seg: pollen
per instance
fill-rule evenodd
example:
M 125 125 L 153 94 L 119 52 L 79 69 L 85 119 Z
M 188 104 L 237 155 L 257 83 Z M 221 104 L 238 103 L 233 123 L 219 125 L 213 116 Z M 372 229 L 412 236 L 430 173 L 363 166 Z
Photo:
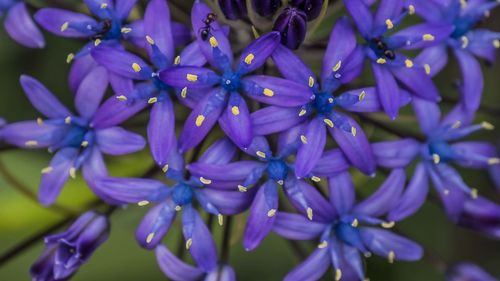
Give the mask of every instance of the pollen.
M 115 97 L 120 101 L 122 101 L 122 102 L 127 100 L 127 97 L 124 95 L 120 95 Z
M 449 189 L 444 189 L 443 192 L 444 195 L 447 196 L 449 195 L 450 191 Z
M 330 127 L 333 128 L 334 126 L 334 122 L 333 124 L 332 120 L 326 118 L 323 120 L 325 124 L 326 124 Z
M 264 95 L 270 97 L 274 96 L 274 91 L 272 91 L 272 90 L 268 88 L 264 88 L 263 93 Z
M 406 59 L 405 61 L 405 65 L 407 68 L 411 68 L 415 65 L 414 64 L 410 59 Z
M 384 228 L 389 229 L 395 226 L 395 222 L 393 221 L 389 221 L 391 222 L 385 222 L 380 225 Z
M 188 251 L 192 245 L 193 242 L 192 238 L 189 238 L 186 242 L 185 246 Z
M 266 158 L 266 154 L 265 153 L 261 151 L 257 151 L 256 154 L 258 156 L 262 158 Z
M 440 162 L 440 156 L 437 154 L 432 154 L 432 157 L 434 164 L 439 164 Z
M 284 183 L 284 181 L 282 180 L 278 180 L 277 183 L 278 185 L 282 186 Z
M 435 39 L 435 37 L 431 34 L 424 34 L 422 37 L 423 40 L 426 41 L 434 41 Z
M 63 32 L 69 27 L 69 22 L 64 22 L 61 26 L 60 31 Z
M 311 87 L 313 87 L 315 83 L 314 78 L 311 76 L 309 76 L 308 82 L 308 86 Z
M 232 114 L 236 116 L 240 114 L 240 111 L 238 106 L 233 106 L 231 109 Z
M 237 186 L 239 191 L 242 192 L 247 192 L 248 189 L 244 186 L 243 185 L 239 185 Z
M 342 271 L 340 269 L 336 269 L 335 272 L 335 281 L 340 281 L 342 277 Z
M 394 25 L 392 21 L 390 19 L 386 19 L 385 24 L 386 22 L 387 29 L 393 29 Z
M 426 74 L 429 75 L 431 74 L 431 68 L 429 64 L 424 64 L 424 69 Z
M 337 72 L 341 67 L 342 66 L 342 62 L 340 59 L 332 69 L 333 72 Z
M 469 45 L 469 41 L 468 37 L 464 36 L 462 36 L 461 39 L 462 43 L 461 48 L 465 49 Z
M 141 207 L 144 206 L 148 205 L 150 202 L 146 200 L 142 200 L 144 201 L 141 201 L 137 203 L 139 207 L 140 205 Z
M 217 216 L 218 218 L 218 222 L 220 226 L 223 226 L 223 223 L 224 219 L 222 214 L 218 214 Z
M 394 264 L 395 257 L 395 253 L 394 251 L 390 251 L 388 254 L 388 262 L 392 264 L 393 262 Z
M 299 113 L 299 117 L 300 117 L 304 116 L 307 112 L 306 109 L 301 109 L 301 111 Z
M 253 53 L 248 54 L 244 59 L 244 62 L 248 65 L 250 65 L 254 59 L 255 57 Z
M 358 97 L 359 101 L 362 101 L 366 96 L 366 92 L 363 90 Z
M 489 165 L 495 165 L 500 163 L 500 158 L 492 157 L 494 158 L 489 158 L 487 162 L 488 162 Z
M 194 74 L 189 74 L 189 72 L 186 76 L 186 79 L 191 82 L 194 82 L 198 80 L 198 76 Z
M 472 188 L 470 192 L 471 198 L 476 199 L 478 198 L 478 190 L 476 188 Z
M 180 56 L 176 56 L 174 60 L 174 64 L 177 65 L 179 65 L 181 61 L 181 57 Z
M 66 63 L 68 63 L 68 64 L 72 62 L 75 56 L 73 53 L 69 53 L 66 58 Z
M 312 176 L 311 179 L 312 181 L 316 182 L 320 182 L 321 180 L 322 179 L 316 176 Z
M 313 218 L 313 212 L 312 208 L 308 207 L 307 210 L 307 216 L 309 220 L 312 220 Z
M 356 137 L 357 131 L 356 127 L 351 127 L 351 133 L 354 137 L 355 135 Z
M 70 124 L 71 122 L 71 117 L 69 116 L 64 119 L 65 124 Z
M 81 147 L 87 147 L 89 144 L 89 142 L 85 140 L 81 142 Z
M 154 231 L 153 233 L 149 233 L 146 239 L 146 243 L 148 244 L 151 243 L 151 242 L 153 239 L 155 235 Z
M 53 171 L 53 167 L 49 166 L 44 168 L 41 170 L 42 175 L 43 174 L 47 174 Z
M 133 29 L 128 27 L 124 27 L 122 28 L 121 29 L 121 33 L 122 33 L 126 34 L 131 32 L 132 30 Z
M 467 1 L 465 0 L 460 0 L 460 4 L 462 9 L 465 9 L 467 6 Z
M 414 5 L 409 5 L 408 8 L 409 14 L 411 15 L 415 14 L 415 9 Z
M 300 139 L 303 144 L 307 144 L 308 142 L 307 137 L 305 135 L 301 135 L 300 138 Z
M 169 165 L 167 164 L 162 167 L 162 171 L 165 173 L 168 172 L 169 168 Z
M 182 207 L 180 205 L 176 205 L 174 208 L 176 212 L 177 211 L 178 212 L 182 210 Z
M 461 122 L 460 121 L 456 121 L 452 126 L 453 129 L 456 129 L 460 127 L 461 126 Z
M 96 46 L 100 45 L 102 41 L 100 39 L 96 39 L 94 42 L 95 47 Z
M 494 47 L 498 49 L 499 47 L 500 49 L 500 40 L 497 39 L 492 41 L 494 42 L 492 43 Z
M 25 145 L 29 147 L 37 146 L 38 144 L 39 143 L 35 140 L 29 140 L 25 142 Z
M 158 100 L 158 98 L 156 97 L 152 97 L 148 99 L 148 103 L 151 104 L 153 104 L 157 102 Z
M 106 9 L 108 6 L 108 4 L 106 3 L 102 3 L 100 7 L 102 9 Z
M 351 224 L 352 227 L 357 227 L 359 225 L 359 221 L 356 219 L 355 218 Z
M 205 177 L 201 177 L 199 178 L 202 183 L 206 185 L 208 185 L 212 183 L 213 182 L 209 179 L 203 178 Z
M 36 121 L 39 126 L 41 126 L 45 123 L 44 122 L 42 118 L 37 118 Z
M 155 42 L 148 34 L 146 37 L 147 42 L 151 45 L 154 45 L 155 43 Z
M 379 64 L 385 64 L 386 62 L 387 61 L 383 58 L 380 58 L 375 61 Z
M 181 96 L 182 98 L 186 98 L 187 94 L 187 87 L 184 87 L 181 91 Z
M 484 121 L 481 123 L 481 127 L 484 129 L 489 130 L 493 130 L 495 128 L 494 125 L 491 124 L 491 123 Z
M 198 115 L 195 122 L 196 126 L 199 127 L 202 125 L 205 119 L 205 116 L 203 115 Z
M 132 68 L 136 73 L 141 71 L 142 68 L 141 68 L 139 64 L 135 63 L 133 63 L 132 66 Z
M 76 177 L 76 169 L 75 167 L 71 167 L 69 170 L 69 174 L 71 178 L 75 179 Z
M 276 215 L 277 210 L 275 209 L 271 209 L 267 212 L 267 216 L 270 217 L 272 217 Z
M 319 243 L 317 247 L 321 249 L 326 248 L 328 246 L 328 242 L 326 240 L 322 241 L 320 244 Z
M 218 42 L 216 38 L 212 36 L 211 38 L 210 36 L 209 42 L 212 48 L 214 48 L 218 47 Z

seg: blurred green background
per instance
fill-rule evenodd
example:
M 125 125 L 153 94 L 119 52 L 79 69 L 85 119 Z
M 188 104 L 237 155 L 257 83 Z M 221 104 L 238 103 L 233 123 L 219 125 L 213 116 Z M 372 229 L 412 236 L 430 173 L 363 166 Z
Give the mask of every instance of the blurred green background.
M 391 266 L 385 259 L 374 257 L 367 260 L 367 276 L 376 281 L 399 281 L 444 280 L 442 262 L 451 263 L 464 260 L 477 262 L 495 276 L 500 277 L 500 243 L 486 238 L 474 232 L 460 228 L 449 222 L 438 205 L 434 203 L 427 204 L 414 216 L 398 225 L 397 230 L 418 242 L 427 250 L 426 257 L 421 262 L 409 263 L 397 262 Z M 44 151 L 7 150 L 0 153 L 0 254 L 69 215 L 68 211 L 79 212 L 94 198 L 80 177 L 75 180 L 70 180 L 64 190 L 57 207 L 49 209 L 39 206 L 33 198 L 36 194 L 41 169 L 47 165 L 50 155 Z M 19 86 L 18 79 L 21 74 L 29 74 L 40 80 L 66 104 L 71 107 L 71 94 L 68 89 L 66 77 L 69 67 L 65 60 L 67 54 L 80 48 L 82 42 L 61 39 L 50 35 L 46 36 L 48 49 L 40 50 L 29 50 L 16 45 L 0 28 L 0 116 L 11 122 L 39 117 L 38 113 L 32 108 Z M 134 238 L 135 229 L 147 207 L 131 207 L 117 210 L 111 217 L 112 231 L 110 238 L 81 269 L 72 280 L 120 280 L 125 281 L 166 279 L 156 264 L 154 253 L 140 248 Z M 239 280 L 259 280 L 266 281 L 279 280 L 299 262 L 288 242 L 271 234 L 255 252 L 246 253 L 241 246 L 241 237 L 244 227 L 244 214 L 233 219 L 230 262 L 235 268 Z M 0 281 L 30 280 L 28 269 L 44 248 L 40 241 L 0 267 Z M 496 113 L 478 114 L 477 121 L 488 120 L 499 128 L 500 90 L 500 63 L 492 67 L 485 67 L 484 71 L 486 88 L 484 94 L 483 105 L 497 109 Z M 106 158 L 111 174 L 118 176 L 140 176 L 153 164 L 147 151 L 133 155 L 119 158 Z M 465 181 L 498 202 L 499 196 L 495 193 L 486 173 L 482 171 L 462 171 Z M 460 76 L 456 62 L 452 61 L 436 81 L 444 96 L 457 97 L 451 83 Z M 366 195 L 381 182 L 382 177 L 373 180 L 362 176 L 356 176 L 357 187 L 361 194 Z M 165 242 L 175 253 L 181 240 L 177 222 L 167 236 Z M 402 112 L 399 121 L 389 125 L 405 129 L 415 128 L 410 109 Z M 372 140 L 394 138 L 383 131 L 368 125 L 364 128 Z M 321 52 L 301 50 L 300 54 L 315 66 L 319 66 Z M 499 136 L 498 131 L 476 133 L 472 138 L 489 140 L 498 144 Z M 325 38 L 333 22 L 333 17 L 328 17 L 318 30 L 318 38 Z M 497 31 L 500 24 L 500 14 L 497 10 L 485 24 Z M 222 228 L 214 222 L 213 228 L 216 241 L 220 245 Z M 308 253 L 315 247 L 308 242 L 300 244 Z M 125 125 L 136 128 L 134 120 Z M 327 274 L 324 280 L 331 280 L 333 275 Z M 388 122 L 386 118 L 376 115 L 383 122 Z M 182 14 L 176 13 L 174 18 Z

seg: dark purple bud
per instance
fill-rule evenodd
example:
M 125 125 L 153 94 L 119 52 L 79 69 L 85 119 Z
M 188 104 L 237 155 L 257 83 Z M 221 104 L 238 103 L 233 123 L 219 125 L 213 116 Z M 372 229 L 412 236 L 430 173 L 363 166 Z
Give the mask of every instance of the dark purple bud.
M 470 263 L 460 263 L 455 265 L 447 272 L 446 277 L 446 281 L 499 281 L 487 273 L 480 267 L 474 264 Z
M 227 19 L 234 20 L 240 19 L 246 16 L 247 14 L 246 1 L 244 0 L 219 0 L 218 2 L 221 9 Z
M 32 280 L 36 281 L 57 280 L 65 280 L 74 274 L 82 264 L 86 262 L 98 247 L 107 240 L 109 232 L 109 223 L 106 216 L 99 215 L 95 212 L 89 211 L 79 217 L 65 232 L 45 237 L 45 241 L 46 249 L 30 269 Z
M 266 17 L 272 17 L 281 6 L 281 0 L 252 0 L 252 6 L 255 12 L 261 16 Z
M 309 21 L 313 20 L 318 17 L 321 11 L 323 4 L 324 0 L 290 0 L 289 3 L 290 6 L 295 7 L 305 12 L 307 16 L 307 20 Z
M 297 49 L 305 38 L 307 27 L 307 18 L 306 14 L 302 11 L 295 8 L 287 8 L 279 15 L 274 24 L 273 30 L 280 32 L 281 36 L 281 43 L 291 49 Z

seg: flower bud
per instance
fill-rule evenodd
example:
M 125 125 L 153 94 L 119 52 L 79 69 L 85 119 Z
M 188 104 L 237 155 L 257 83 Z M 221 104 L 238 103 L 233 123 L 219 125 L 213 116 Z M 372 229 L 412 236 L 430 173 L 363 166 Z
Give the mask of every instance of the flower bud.
M 40 257 L 33 265 L 30 270 L 33 281 L 57 280 L 66 279 L 73 275 L 83 263 L 87 261 L 93 253 L 101 244 L 107 240 L 109 232 L 109 223 L 107 217 L 103 216 L 91 211 L 89 211 L 79 217 L 65 232 L 49 236 L 45 238 L 45 242 L 46 248 Z
M 496 281 L 498 280 L 487 273 L 480 267 L 474 264 L 470 263 L 460 263 L 455 265 L 447 272 L 446 277 L 446 281 Z
M 246 1 L 244 0 L 219 0 L 218 2 L 221 9 L 226 18 L 230 20 L 237 20 L 242 18 L 246 16 L 247 14 Z
M 281 0 L 252 0 L 252 6 L 255 12 L 261 16 L 266 17 L 272 17 L 281 6 Z
M 291 49 L 297 49 L 305 38 L 307 27 L 307 18 L 306 14 L 302 11 L 295 8 L 287 8 L 279 15 L 274 24 L 273 30 L 280 32 L 281 36 L 281 43 Z
M 290 0 L 289 5 L 296 8 L 301 10 L 306 13 L 307 17 L 308 22 L 309 21 L 313 20 L 318 17 L 321 11 L 323 4 L 324 0 Z

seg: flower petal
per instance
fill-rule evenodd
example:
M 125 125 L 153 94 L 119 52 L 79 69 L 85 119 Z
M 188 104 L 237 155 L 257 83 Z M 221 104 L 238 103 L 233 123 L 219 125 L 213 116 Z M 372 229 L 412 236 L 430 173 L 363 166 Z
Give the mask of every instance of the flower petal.
M 115 15 L 119 18 L 123 20 L 127 19 L 128 15 L 129 17 L 130 12 L 134 6 L 136 4 L 137 0 L 115 0 Z
M 399 17 L 402 12 L 403 5 L 403 1 L 395 0 L 381 0 L 375 16 L 374 25 L 375 26 L 377 27 L 386 25 L 386 19 L 395 20 Z
M 222 138 L 215 142 L 208 148 L 206 150 L 201 156 L 198 160 L 198 162 L 208 164 L 212 164 L 219 165 L 228 164 L 232 160 L 236 153 L 236 148 L 230 140 L 226 138 Z
M 373 27 L 373 19 L 372 15 L 364 1 L 360 0 L 349 0 L 351 1 L 346 1 L 345 5 L 347 10 L 356 24 L 358 29 L 364 38 L 369 38 Z
M 143 149 L 146 143 L 143 137 L 135 133 L 126 130 L 120 127 L 111 127 L 106 129 L 96 130 L 96 137 L 99 148 L 103 153 L 113 155 L 120 155 L 132 153 Z
M 391 73 L 387 67 L 372 63 L 372 70 L 376 81 L 378 96 L 381 104 L 387 114 L 391 119 L 395 119 L 397 115 L 399 110 L 400 98 L 400 90 L 394 77 Z
M 402 168 L 406 167 L 417 157 L 420 152 L 421 148 L 421 144 L 417 141 L 413 139 L 400 139 L 400 140 L 381 142 L 372 144 L 372 149 L 374 153 L 376 159 L 377 165 L 387 168 Z
M 461 92 L 463 96 L 463 104 L 468 111 L 475 112 L 479 107 L 484 86 L 484 82 L 482 73 L 480 65 L 478 61 L 468 52 L 459 50 L 455 50 L 454 53 L 459 63 L 462 74 L 463 80 L 463 85 L 461 85 Z
M 118 125 L 134 115 L 138 112 L 145 108 L 148 104 L 146 100 L 135 101 L 130 104 L 126 102 L 119 101 L 116 96 L 112 96 L 103 103 L 97 110 L 91 122 L 96 129 L 107 128 Z
M 435 131 L 438 128 L 441 116 L 441 112 L 438 105 L 434 102 L 414 97 L 412 103 L 413 108 L 421 129 L 424 133 L 428 135 Z
M 329 178 L 328 183 L 329 189 L 330 201 L 340 216 L 341 215 L 346 214 L 351 210 L 354 205 L 355 201 L 355 189 L 350 174 L 347 172 L 343 172 Z
M 272 230 L 279 235 L 287 239 L 296 240 L 312 240 L 320 236 L 325 229 L 328 225 L 319 222 L 313 221 L 308 220 L 305 216 L 297 214 L 290 213 L 278 212 Z
M 423 255 L 423 250 L 418 244 L 406 238 L 395 234 L 390 231 L 382 229 L 364 227 L 359 230 L 363 240 L 367 247 L 374 253 L 379 256 L 402 261 L 415 261 L 421 259 Z M 391 250 L 395 257 L 389 257 Z
M 31 77 L 23 74 L 20 78 L 20 82 L 23 89 L 26 95 L 32 104 L 38 111 L 44 115 L 49 118 L 65 118 L 73 114 L 63 105 L 57 99 L 46 87 L 37 80 Z
M 204 273 L 201 270 L 186 263 L 181 260 L 167 249 L 164 245 L 159 245 L 155 250 L 158 265 L 162 271 L 165 275 L 173 280 L 178 281 L 195 281 L 200 279 Z
M 398 81 L 402 83 L 412 94 L 424 99 L 437 102 L 441 100 L 439 93 L 430 76 L 426 74 L 424 69 L 415 67 L 411 68 L 403 67 L 399 67 L 395 68 L 392 68 L 391 71 Z
M 207 188 L 200 191 L 203 194 L 208 198 L 208 201 L 212 203 L 219 210 L 221 214 L 226 215 L 234 215 L 243 212 L 248 209 L 252 202 L 253 197 L 255 193 L 256 188 L 249 189 L 247 192 L 234 191 L 218 190 Z
M 151 70 L 146 62 L 139 57 L 133 54 L 126 51 L 111 47 L 104 46 L 100 46 L 93 49 L 91 53 L 93 58 L 101 65 L 107 69 L 115 73 L 128 78 L 132 79 L 143 80 L 150 78 L 145 76 L 146 72 L 151 73 Z
M 240 57 L 240 61 L 237 70 L 241 75 L 252 72 L 262 66 L 271 55 L 280 43 L 280 32 L 273 31 L 261 36 L 248 45 L 242 53 Z
M 188 89 L 193 88 L 206 88 L 214 85 L 219 82 L 220 78 L 216 73 L 209 69 L 200 67 L 190 66 L 181 66 L 169 68 L 160 72 L 159 76 L 162 81 L 168 85 L 180 88 L 187 87 Z
M 93 116 L 99 106 L 108 86 L 108 78 L 107 71 L 102 67 L 97 67 L 84 78 L 80 84 L 77 91 L 75 98 L 75 106 L 79 113 L 81 117 L 90 118 Z
M 28 148 L 39 148 L 52 146 L 63 137 L 66 131 L 65 127 L 57 125 L 53 125 L 48 123 L 44 123 L 40 125 L 35 121 L 23 121 L 21 122 L 11 123 L 2 128 L 1 133 L 2 140 L 7 143 L 21 147 Z
M 94 25 L 97 24 L 94 19 L 84 14 L 78 13 L 56 8 L 43 8 L 38 11 L 34 16 L 36 22 L 48 31 L 56 35 L 64 37 L 77 38 L 87 37 L 90 34 L 84 33 L 76 29 L 70 28 L 63 28 L 64 23 L 69 23 L 82 24 L 86 23 Z
M 91 72 L 97 67 L 99 66 L 97 62 L 89 55 L 87 55 L 74 60 L 73 64 L 71 65 L 69 74 L 68 79 L 69 86 L 72 92 L 72 93 L 76 93 L 79 86 L 82 80 Z
M 251 113 L 251 118 L 254 134 L 259 135 L 266 135 L 283 131 L 288 129 L 296 125 L 306 119 L 306 116 L 299 116 L 300 108 L 294 107 L 288 107 L 268 106 Z
M 426 48 L 420 52 L 420 54 L 416 57 L 414 61 L 416 65 L 422 66 L 424 67 L 429 66 L 429 74 L 432 78 L 439 73 L 448 63 L 448 58 L 447 47 L 444 43 L 436 46 Z
M 153 0 L 148 3 L 144 16 L 144 26 L 145 36 L 148 36 L 154 40 L 154 45 L 156 45 L 167 60 L 167 65 L 171 65 L 174 55 L 174 47 L 171 24 L 170 13 L 167 1 L 161 0 Z M 154 58 L 152 47 L 148 44 L 147 50 L 148 50 L 150 58 Z
M 325 274 L 329 267 L 331 263 L 331 259 L 329 257 L 329 253 L 328 248 L 318 248 L 303 262 L 292 271 L 285 276 L 284 281 L 291 281 L 314 280 L 319 280 Z
M 346 158 L 343 152 L 339 149 L 335 149 L 331 150 L 325 151 L 312 170 L 310 174 L 321 177 L 326 177 L 333 176 L 338 173 L 345 171 L 351 166 L 349 162 Z
M 247 148 L 251 144 L 253 136 L 252 123 L 251 123 L 249 110 L 245 101 L 236 91 L 230 94 L 228 103 L 219 121 L 220 126 L 226 134 L 234 143 L 240 147 Z
M 192 163 L 187 166 L 187 168 L 193 175 L 200 176 L 204 177 L 205 179 L 219 181 L 242 181 L 250 174 L 252 170 L 260 168 L 266 164 L 264 164 L 256 161 L 244 160 L 223 165 L 202 163 L 200 162 Z
M 283 45 L 279 45 L 276 49 L 272 55 L 273 60 L 280 72 L 285 78 L 291 81 L 295 81 L 301 84 L 305 85 L 309 85 L 310 78 L 314 79 L 315 76 L 312 70 L 302 61 L 300 57 L 296 55 L 289 49 Z
M 321 76 L 322 80 L 325 81 L 334 73 L 341 71 L 343 64 L 348 64 L 348 58 L 357 46 L 356 36 L 352 27 L 347 17 L 341 17 L 336 23 L 331 33 L 323 61 Z
M 245 92 L 253 99 L 268 104 L 289 107 L 303 105 L 310 101 L 313 95 L 311 90 L 308 86 L 284 79 L 262 75 L 246 76 L 242 81 Z
M 451 145 L 453 150 L 459 157 L 458 164 L 465 167 L 474 168 L 486 168 L 491 165 L 489 161 L 497 156 L 497 151 L 495 147 L 491 144 L 486 142 L 474 141 L 469 141 L 465 142 L 461 142 L 455 143 Z
M 299 147 L 295 164 L 295 173 L 297 177 L 304 177 L 309 174 L 314 167 L 317 163 L 323 153 L 324 148 L 326 143 L 326 130 L 324 122 L 321 118 L 317 117 L 317 118 L 312 119 L 303 135 L 301 135 L 302 145 Z
M 175 207 L 172 201 L 170 200 L 165 202 L 151 208 L 144 217 L 137 228 L 136 233 L 136 239 L 143 248 L 149 249 L 153 249 L 160 244 L 163 238 L 168 231 L 174 219 L 176 214 Z
M 5 25 L 5 29 L 14 40 L 23 45 L 27 47 L 34 48 L 43 48 L 45 45 L 45 41 L 42 34 L 33 21 L 28 11 L 24 2 L 19 2 L 9 9 L 4 23 Z
M 150 202 L 155 202 L 164 199 L 163 195 L 167 194 L 165 185 L 161 182 L 153 179 L 133 178 L 122 178 L 106 177 L 96 181 L 96 185 L 98 188 L 105 196 L 123 204 L 137 203 L 145 201 Z
M 155 103 L 152 108 L 150 115 L 150 120 L 147 129 L 149 145 L 153 158 L 159 167 L 163 167 L 167 163 L 170 151 L 173 149 L 176 143 L 175 124 L 175 114 L 172 102 L 167 93 L 166 95 L 162 96 L 162 100 Z

